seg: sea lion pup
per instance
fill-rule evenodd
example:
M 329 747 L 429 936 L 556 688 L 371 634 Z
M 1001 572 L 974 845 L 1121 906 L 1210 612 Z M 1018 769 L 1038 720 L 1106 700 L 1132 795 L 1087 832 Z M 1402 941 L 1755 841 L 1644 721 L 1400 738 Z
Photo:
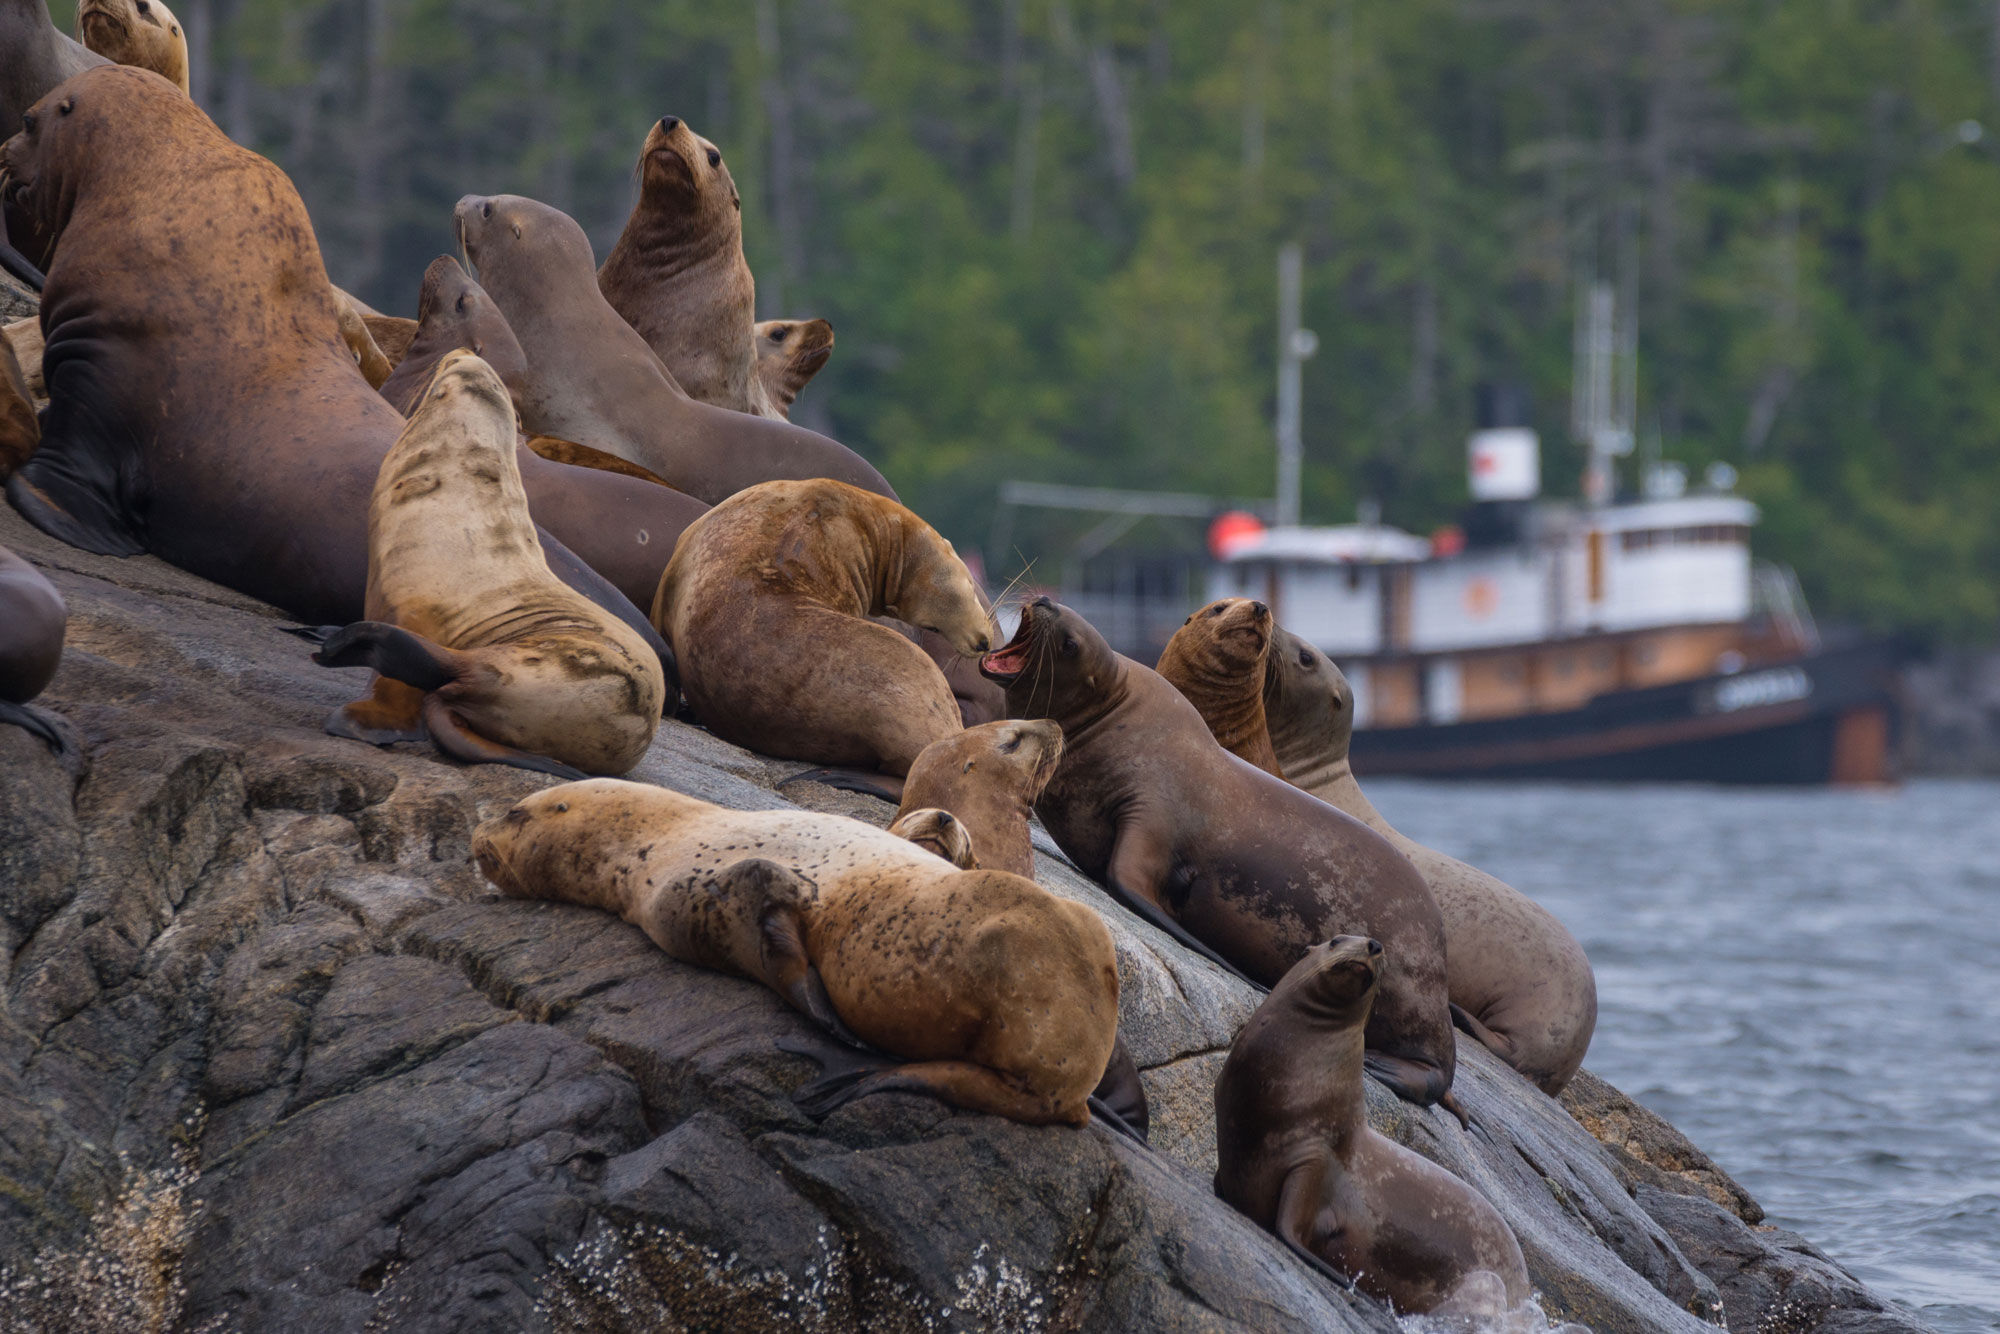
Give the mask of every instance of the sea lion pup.
M 77 9 L 76 37 L 85 47 L 115 63 L 151 70 L 178 86 L 184 95 L 190 93 L 188 45 L 180 24 L 162 0 L 82 0 Z
M 754 326 L 757 354 L 757 376 L 773 414 L 789 420 L 790 409 L 797 396 L 829 359 L 835 343 L 833 327 L 825 318 L 806 321 L 775 320 L 760 322 Z
M 336 710 L 325 726 L 331 734 L 379 743 L 405 739 L 420 726 L 449 754 L 469 763 L 496 762 L 570 777 L 625 772 L 641 757 L 657 730 L 667 692 L 660 660 L 639 634 L 554 578 L 544 557 L 516 464 L 517 436 L 512 402 L 498 375 L 479 357 L 461 349 L 444 357 L 408 426 L 382 463 L 370 510 L 370 565 L 366 620 L 334 634 L 314 659 L 326 667 L 369 665 L 380 674 L 369 697 Z
M 1060 899 L 1021 877 L 990 871 L 962 871 L 886 831 L 838 816 L 794 810 L 737 812 L 649 785 L 601 780 L 553 787 L 529 797 L 475 833 L 472 852 L 482 872 L 507 895 L 569 901 L 617 912 L 678 959 L 760 980 L 838 1037 L 848 1033 L 909 1063 L 821 1080 L 797 1097 L 815 1115 L 870 1092 L 899 1090 L 925 1093 L 961 1107 L 1033 1123 L 1083 1125 L 1115 1040 L 1119 981 L 1110 932 L 1090 909 Z
M 652 126 L 643 144 L 637 168 L 641 194 L 621 235 L 596 276 L 605 300 L 651 347 L 679 385 L 692 399 L 740 412 L 772 416 L 759 374 L 754 326 L 755 283 L 743 251 L 740 196 L 719 149 L 676 116 L 666 116 Z
M 60 664 L 67 623 L 67 607 L 59 593 L 39 570 L 5 547 L 0 547 L 0 723 L 20 727 L 40 738 L 59 754 L 67 749 L 61 735 L 49 722 L 27 706 L 50 683 Z
M 652 610 L 654 624 L 676 650 L 684 693 L 696 717 L 722 738 L 769 755 L 903 776 L 926 746 L 962 729 L 950 687 L 929 656 L 903 636 L 865 618 L 887 614 L 941 634 L 960 654 L 977 654 L 989 647 L 993 625 L 970 576 L 950 545 L 918 516 L 892 500 L 834 480 L 766 482 L 728 499 L 687 527 L 663 576 Z
M 40 426 L 33 393 L 29 382 L 9 342 L 0 339 L 0 482 L 4 482 L 35 452 L 40 442 Z
M 915 759 L 903 787 L 898 822 L 927 808 L 949 811 L 968 829 L 976 865 L 1034 878 L 1034 857 L 1028 825 L 1034 802 L 1055 772 L 1063 750 L 1062 729 L 1051 721 L 1001 721 L 967 729 L 933 742 Z
M 1283 777 L 1271 745 L 1265 717 L 1263 683 L 1265 662 L 1272 640 L 1273 621 L 1266 603 L 1233 597 L 1213 603 L 1188 618 L 1167 644 L 1155 669 L 1195 705 L 1217 742 L 1225 749 L 1274 776 Z
M 303 204 L 288 178 L 270 161 L 232 143 L 192 101 L 152 72 L 101 63 L 70 80 L 32 109 L 22 132 L 0 145 L 8 199 L 61 241 L 39 313 L 47 336 L 42 446 L 7 484 L 8 499 L 32 524 L 73 545 L 105 555 L 151 554 L 317 625 L 344 624 L 363 615 L 368 572 L 367 505 L 381 462 L 404 423 L 360 375 L 339 334 L 335 303 Z M 551 536 L 543 546 L 559 577 L 651 638 L 657 635 L 635 605 Z M 622 513 L 594 512 L 569 530 L 583 543 L 643 545 L 650 535 Z M 626 483 L 646 506 L 659 488 Z M 532 505 L 537 486 L 523 467 Z M 160 191 L 161 178 L 184 186 Z
M 523 421 L 530 435 L 548 435 L 589 445 L 646 468 L 674 487 L 711 505 L 762 481 L 829 477 L 893 499 L 896 493 L 873 467 L 843 445 L 800 427 L 699 402 L 687 396 L 641 336 L 603 299 L 589 242 L 576 222 L 556 209 L 520 196 L 466 197 L 455 210 L 460 238 L 482 284 L 511 326 L 528 356 L 529 374 L 521 398 Z
M 534 514 L 543 525 L 570 534 L 577 556 L 615 585 L 637 607 L 650 607 L 662 572 L 682 531 L 708 509 L 703 503 L 665 487 L 649 474 L 642 485 L 600 469 L 567 465 L 604 462 L 602 456 L 561 441 L 565 454 L 543 454 L 544 441 L 530 441 L 517 460 Z M 507 321 L 484 291 L 451 256 L 440 256 L 427 267 L 419 297 L 420 320 L 395 370 L 381 388 L 382 396 L 406 417 L 411 412 L 440 361 L 452 351 L 467 349 L 488 362 L 509 390 L 517 411 L 527 360 Z
M 1279 627 L 1268 658 L 1264 686 L 1269 727 L 1278 760 L 1289 781 L 1377 830 L 1411 861 L 1427 883 L 1442 915 L 1448 943 L 1449 994 L 1460 1025 L 1551 1096 L 1560 1092 L 1584 1061 L 1598 1010 L 1594 974 L 1582 946 L 1552 913 L 1497 878 L 1407 838 L 1391 826 L 1362 793 L 1347 759 L 1353 721 L 1353 695 L 1343 675 L 1329 659 L 1296 636 Z
M 1382 945 L 1371 939 L 1343 935 L 1312 949 L 1288 971 L 1236 1038 L 1215 1087 L 1218 1196 L 1272 1233 L 1314 1268 L 1387 1302 L 1400 1314 L 1490 1316 L 1491 1282 L 1466 1282 L 1481 1270 L 1498 1277 L 1508 1310 L 1526 1303 L 1531 1294 L 1524 1259 L 1512 1232 L 1491 1204 L 1457 1177 L 1371 1129 L 1363 1087 L 1364 1031 L 1386 964 Z
M 1368 1031 L 1370 1071 L 1409 1101 L 1425 1105 L 1447 1098 L 1457 1054 L 1446 992 L 1445 941 L 1437 909 L 1416 871 L 1378 833 L 1221 749 L 1192 705 L 1157 673 L 1112 651 L 1101 635 L 1075 612 L 1043 597 L 1023 608 L 1019 631 L 1006 647 L 983 658 L 982 669 L 1006 688 L 1010 716 L 1054 719 L 1064 731 L 1064 757 L 1034 809 L 1069 859 L 1138 915 L 1259 986 L 1270 987 L 1315 944 L 1346 929 L 1366 930 L 1390 947 L 1392 963 Z

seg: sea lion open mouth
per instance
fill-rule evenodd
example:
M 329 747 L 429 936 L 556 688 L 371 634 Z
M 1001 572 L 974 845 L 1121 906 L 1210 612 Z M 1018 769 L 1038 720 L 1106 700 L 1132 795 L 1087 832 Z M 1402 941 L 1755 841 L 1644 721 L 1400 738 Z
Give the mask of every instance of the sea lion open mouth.
M 1026 669 L 1033 644 L 1033 627 L 1030 613 L 1024 609 L 1019 627 L 1011 640 L 999 650 L 984 655 L 980 661 L 980 671 L 988 678 L 1002 685 L 1010 685 L 1020 677 Z

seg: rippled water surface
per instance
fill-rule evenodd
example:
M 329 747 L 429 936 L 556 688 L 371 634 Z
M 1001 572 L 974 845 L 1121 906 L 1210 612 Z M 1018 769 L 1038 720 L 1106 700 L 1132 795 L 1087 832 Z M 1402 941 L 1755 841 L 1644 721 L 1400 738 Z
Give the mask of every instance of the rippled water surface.
M 1428 784 L 1385 780 L 1365 784 L 1376 805 L 1407 834 L 1495 873 L 1552 909 L 1584 943 L 1597 973 L 1601 1016 L 1587 1065 L 1675 1123 L 1754 1194 L 1777 1224 L 1798 1230 L 1877 1289 L 1947 1334 L 2000 1329 L 2000 783 L 1921 782 L 1890 792 Z

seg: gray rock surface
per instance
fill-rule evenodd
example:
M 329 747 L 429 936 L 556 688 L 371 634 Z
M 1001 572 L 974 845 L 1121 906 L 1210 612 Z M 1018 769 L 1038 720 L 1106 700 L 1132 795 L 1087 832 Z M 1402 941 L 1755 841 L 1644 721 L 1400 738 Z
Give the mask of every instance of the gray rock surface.
M 65 764 L 20 730 L 0 727 L 0 1322 L 5 1330 L 440 1331 L 805 1330 L 1390 1331 L 1383 1309 L 1327 1285 L 1213 1196 L 1212 1079 L 1257 995 L 1124 914 L 1043 846 L 1043 883 L 1104 913 L 1120 948 L 1123 1031 L 1152 1096 L 1155 1153 L 1103 1131 L 1026 1127 L 900 1094 L 861 1100 L 816 1125 L 788 1097 L 816 1069 L 774 1043 L 817 1036 L 764 988 L 670 961 L 633 928 L 589 909 L 498 900 L 466 861 L 471 828 L 549 780 L 510 769 L 460 767 L 421 745 L 379 750 L 322 735 L 320 719 L 363 687 L 364 673 L 319 670 L 273 611 L 148 559 L 106 560 L 59 545 L 0 509 L 0 540 L 47 569 L 73 610 L 65 665 L 41 704 L 61 716 L 79 752 Z M 1474 1127 L 1369 1090 L 1371 1120 L 1483 1190 L 1516 1228 L 1546 1312 L 1605 1331 L 1697 1331 L 1725 1311 L 1731 1328 L 1809 1332 L 1914 1328 L 1798 1240 L 1743 1224 L 1754 1203 L 1686 1143 L 1602 1084 L 1581 1104 L 1616 1146 L 1467 1041 L 1457 1087 Z M 887 805 L 809 785 L 772 791 L 791 770 L 670 722 L 635 776 L 741 809 L 803 803 L 886 823 Z

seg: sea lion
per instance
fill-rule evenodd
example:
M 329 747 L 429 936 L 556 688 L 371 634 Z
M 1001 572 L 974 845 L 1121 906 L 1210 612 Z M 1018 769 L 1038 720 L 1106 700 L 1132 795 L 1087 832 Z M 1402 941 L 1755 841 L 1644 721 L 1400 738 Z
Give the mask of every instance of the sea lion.
M 903 788 L 898 820 L 927 808 L 949 811 L 968 829 L 976 865 L 1033 878 L 1035 866 L 1028 822 L 1034 803 L 1054 773 L 1063 751 L 1062 729 L 1051 721 L 992 722 L 947 736 L 926 746 L 911 766 Z
M 695 715 L 720 737 L 768 755 L 903 775 L 927 745 L 962 728 L 957 704 L 936 665 L 904 636 L 864 618 L 886 614 L 935 631 L 962 653 L 977 654 L 989 646 L 993 625 L 962 562 L 936 530 L 897 502 L 835 480 L 766 482 L 729 498 L 687 528 L 662 579 L 652 610 L 654 624 L 677 650 L 684 693 Z
M 646 343 L 602 297 L 589 241 L 575 221 L 554 208 L 520 196 L 466 197 L 455 210 L 460 239 L 481 280 L 528 354 L 529 374 L 520 399 L 524 424 L 530 435 L 548 435 L 598 448 L 647 469 L 674 487 L 711 505 L 762 481 L 829 477 L 893 499 L 896 493 L 872 466 L 844 446 L 800 427 L 698 402 L 685 393 Z
M 6 325 L 0 332 L 15 359 L 15 364 L 22 374 L 24 383 L 31 398 L 47 398 L 42 366 L 44 345 L 38 316 L 29 316 Z
M 19 129 L 25 112 L 54 87 L 86 69 L 111 63 L 54 27 L 44 0 L 0 0 L 0 99 L 0 135 L 11 135 Z
M 899 812 L 897 817 L 888 827 L 888 832 L 930 852 L 962 870 L 980 869 L 971 835 L 965 824 L 948 811 L 936 808 L 917 808 Z
M 392 369 L 400 365 L 420 325 L 416 319 L 363 312 L 362 318 L 365 328 Z
M 365 620 L 330 638 L 314 660 L 328 667 L 370 665 L 380 674 L 369 697 L 339 709 L 325 725 L 332 734 L 383 744 L 426 730 L 442 750 L 468 762 L 499 762 L 569 777 L 627 772 L 642 756 L 657 730 L 667 692 L 660 660 L 641 635 L 553 577 L 545 561 L 516 463 L 517 437 L 512 401 L 495 371 L 472 352 L 458 350 L 443 358 L 413 417 L 382 463 L 370 508 L 370 567 Z
M 378 392 L 391 375 L 393 367 L 375 341 L 357 302 L 339 289 L 335 288 L 337 318 L 341 336 L 367 383 Z
M 183 94 L 190 94 L 188 43 L 180 24 L 162 0 L 82 0 L 77 9 L 76 37 L 86 48 L 116 63 L 150 70 L 178 86 Z
M 40 427 L 32 388 L 9 342 L 0 339 L 0 482 L 4 482 L 35 452 L 40 442 Z
M 641 194 L 621 235 L 596 276 L 605 301 L 648 343 L 681 388 L 695 400 L 740 412 L 774 417 L 758 373 L 758 352 L 754 330 L 755 283 L 743 251 L 740 197 L 719 149 L 676 116 L 666 116 L 652 126 L 643 144 L 637 169 Z
M 1336 665 L 1302 640 L 1279 627 L 1275 634 L 1263 685 L 1272 743 L 1287 780 L 1377 830 L 1411 861 L 1427 883 L 1441 913 L 1448 942 L 1449 994 L 1460 1024 L 1549 1095 L 1558 1094 L 1582 1064 L 1594 1031 L 1597 1003 L 1593 970 L 1581 945 L 1553 914 L 1499 879 L 1410 839 L 1391 827 L 1362 792 L 1347 760 L 1353 720 L 1352 692 Z
M 1368 1124 L 1363 1086 L 1364 1032 L 1388 960 L 1375 940 L 1343 935 L 1310 950 L 1290 969 L 1236 1037 L 1216 1085 L 1217 1195 L 1279 1238 L 1289 1249 L 1333 1279 L 1391 1303 L 1396 1313 L 1495 1316 L 1529 1301 L 1530 1285 L 1519 1243 L 1493 1206 L 1458 1178 L 1377 1132 Z M 1467 1282 L 1481 1271 L 1498 1277 L 1505 1297 L 1495 1302 L 1491 1280 Z
M 1380 834 L 1221 749 L 1187 700 L 1157 673 L 1120 655 L 1077 613 L 1043 596 L 1023 608 L 1019 630 L 1006 647 L 983 658 L 982 669 L 1006 689 L 1010 717 L 1055 719 L 1064 731 L 1063 759 L 1034 809 L 1069 859 L 1137 914 L 1258 985 L 1270 987 L 1316 943 L 1344 930 L 1366 930 L 1390 947 L 1392 963 L 1369 1027 L 1369 1071 L 1411 1102 L 1427 1105 L 1447 1097 L 1455 1068 L 1455 1045 L 1446 992 L 1445 941 L 1437 909 L 1416 871 Z
M 442 359 L 461 348 L 485 360 L 507 387 L 517 409 L 527 374 L 527 358 L 506 319 L 483 290 L 467 275 L 454 257 L 445 254 L 434 259 L 425 270 L 419 294 L 417 322 L 391 375 L 378 389 L 382 396 L 404 416 L 410 416 Z
M 649 785 L 595 779 L 535 793 L 475 832 L 472 854 L 485 876 L 508 895 L 563 900 L 617 912 L 678 959 L 758 979 L 837 1036 L 848 1033 L 909 1063 L 836 1079 L 800 1093 L 800 1104 L 818 1115 L 863 1094 L 896 1089 L 925 1093 L 962 1107 L 1032 1123 L 1083 1125 L 1089 1117 L 1088 1096 L 1106 1069 L 1116 1035 L 1118 976 L 1110 932 L 1091 910 L 1057 898 L 1027 879 L 994 871 L 963 871 L 887 832 L 843 817 L 794 810 L 737 812 Z
M 1270 741 L 1265 716 L 1263 678 L 1274 623 L 1266 603 L 1242 598 L 1218 600 L 1189 617 L 1170 639 L 1155 669 L 1194 704 L 1220 746 L 1273 776 L 1283 777 Z
M 39 737 L 60 754 L 67 748 L 59 731 L 27 705 L 51 682 L 61 662 L 68 610 L 60 594 L 36 568 L 5 547 L 0 547 L 0 723 L 20 727 Z
M 835 343 L 833 327 L 825 318 L 806 321 L 776 320 L 760 322 L 754 326 L 757 355 L 757 376 L 773 414 L 788 420 L 792 402 L 829 359 Z
M 8 500 L 32 523 L 64 541 L 101 555 L 147 552 L 320 626 L 360 619 L 367 589 L 367 497 L 403 419 L 363 380 L 340 336 L 336 308 L 307 213 L 289 179 L 270 161 L 231 142 L 193 102 L 152 72 L 102 63 L 68 81 L 35 106 L 22 132 L 0 145 L 8 199 L 62 241 L 41 308 L 49 405 L 42 415 L 42 445 L 7 485 Z M 592 548 L 640 547 L 660 533 L 659 563 L 675 531 L 657 516 L 656 488 L 614 478 L 649 515 L 643 528 L 626 513 L 561 513 L 572 497 L 559 485 L 548 525 Z M 563 581 L 657 639 L 638 609 L 553 538 L 544 549 Z M 523 466 L 532 507 L 541 502 L 534 474 Z M 187 185 L 162 193 L 154 184 L 164 176 Z

